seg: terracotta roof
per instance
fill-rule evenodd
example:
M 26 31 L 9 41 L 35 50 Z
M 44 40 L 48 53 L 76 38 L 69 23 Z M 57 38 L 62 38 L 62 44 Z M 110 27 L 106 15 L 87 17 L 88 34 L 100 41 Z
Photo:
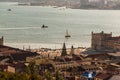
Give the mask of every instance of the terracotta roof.
M 102 54 L 93 54 L 86 56 L 92 58 L 96 58 L 101 56 L 106 57 L 104 56 L 108 57 L 109 55 L 105 53 L 100 53 Z
M 84 69 L 88 69 L 99 68 L 95 65 L 82 65 L 81 67 Z
M 115 52 L 117 53 L 106 53 L 109 55 L 119 57 L 120 56 L 120 52 Z
M 14 61 L 25 61 L 26 59 L 26 57 L 30 57 L 38 55 L 37 53 L 27 52 L 29 53 L 23 53 L 19 54 L 15 53 L 17 54 L 11 54 L 12 57 Z
M 120 80 L 120 75 L 115 75 L 108 80 Z
M 98 78 L 103 80 L 106 79 L 110 78 L 112 76 L 109 74 L 100 73 L 96 75 L 95 78 Z
M 30 57 L 38 55 L 37 53 L 29 52 L 30 51 L 25 51 L 20 49 L 7 46 L 1 45 L 0 46 L 0 53 L 2 56 L 0 56 L 0 60 L 7 58 L 3 56 L 5 56 L 6 56 L 11 59 L 15 61 L 25 61 L 26 59 L 26 57 Z

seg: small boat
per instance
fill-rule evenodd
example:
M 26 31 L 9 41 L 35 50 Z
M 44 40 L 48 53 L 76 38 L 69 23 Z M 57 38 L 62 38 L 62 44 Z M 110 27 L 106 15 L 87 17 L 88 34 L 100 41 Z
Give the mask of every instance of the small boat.
M 55 8 L 59 8 L 56 6 L 52 7 Z
M 72 37 L 68 34 L 68 30 L 66 30 L 65 38 L 67 38 Z
M 48 28 L 48 26 L 46 26 L 43 24 L 41 28 Z
M 8 11 L 11 11 L 11 9 L 8 9 Z

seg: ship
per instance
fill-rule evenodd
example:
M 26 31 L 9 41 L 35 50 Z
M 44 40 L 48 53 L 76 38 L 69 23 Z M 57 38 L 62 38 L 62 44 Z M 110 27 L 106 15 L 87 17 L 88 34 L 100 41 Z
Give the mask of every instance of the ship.
M 67 38 L 72 37 L 68 34 L 68 30 L 66 30 L 65 38 Z
M 48 28 L 48 26 L 46 26 L 43 24 L 41 28 Z

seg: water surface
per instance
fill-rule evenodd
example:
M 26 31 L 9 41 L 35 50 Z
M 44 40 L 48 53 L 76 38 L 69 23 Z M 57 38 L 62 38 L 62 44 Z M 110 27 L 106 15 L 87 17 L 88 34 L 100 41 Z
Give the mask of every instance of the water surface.
M 78 46 L 85 47 L 90 47 L 91 41 L 91 31 L 98 32 L 104 31 L 108 33 L 113 32 L 113 36 L 119 36 L 120 34 L 120 11 L 118 10 L 85 10 L 75 9 L 55 8 L 51 7 L 31 6 L 18 6 L 14 5 L 17 3 L 0 3 L 0 36 L 4 36 L 5 40 L 5 44 L 11 46 L 21 48 L 22 48 L 22 46 L 25 46 L 27 49 L 30 44 L 32 48 L 46 47 L 53 48 L 60 48 L 62 47 L 62 43 L 65 42 L 67 43 L 67 47 L 69 47 L 72 45 L 76 46 L 77 48 Z M 66 40 L 65 38 L 64 38 L 66 30 L 68 30 L 68 31 L 71 36 L 72 37 Z M 41 29 L 41 26 L 44 24 L 48 26 L 48 28 L 46 29 Z M 8 11 L 8 9 L 11 9 L 11 11 Z

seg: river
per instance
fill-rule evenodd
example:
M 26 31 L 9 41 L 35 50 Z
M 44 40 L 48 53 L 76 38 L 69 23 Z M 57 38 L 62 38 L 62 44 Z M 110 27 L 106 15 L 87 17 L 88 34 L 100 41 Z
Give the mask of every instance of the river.
M 120 34 L 120 11 L 118 10 L 92 10 L 72 9 L 67 9 L 63 7 L 57 8 L 56 8 L 49 6 L 43 6 L 45 7 L 39 6 L 17 6 L 16 3 L 0 3 L 0 36 L 4 36 L 5 41 L 5 45 L 6 45 L 14 47 L 21 48 L 24 46 L 27 49 L 30 44 L 31 48 L 40 48 L 44 47 L 49 48 L 62 48 L 63 41 L 64 42 L 66 42 L 67 47 L 70 47 L 72 45 L 76 47 L 90 47 L 91 43 L 91 32 L 99 32 L 103 31 L 107 33 L 113 32 L 113 36 L 119 36 Z M 68 39 L 65 39 L 65 33 L 67 29 L 68 31 L 68 33 L 72 36 Z M 47 28 L 42 29 L 41 27 L 43 24 L 47 26 L 49 27 Z M 11 9 L 11 11 L 8 11 L 8 9 Z

